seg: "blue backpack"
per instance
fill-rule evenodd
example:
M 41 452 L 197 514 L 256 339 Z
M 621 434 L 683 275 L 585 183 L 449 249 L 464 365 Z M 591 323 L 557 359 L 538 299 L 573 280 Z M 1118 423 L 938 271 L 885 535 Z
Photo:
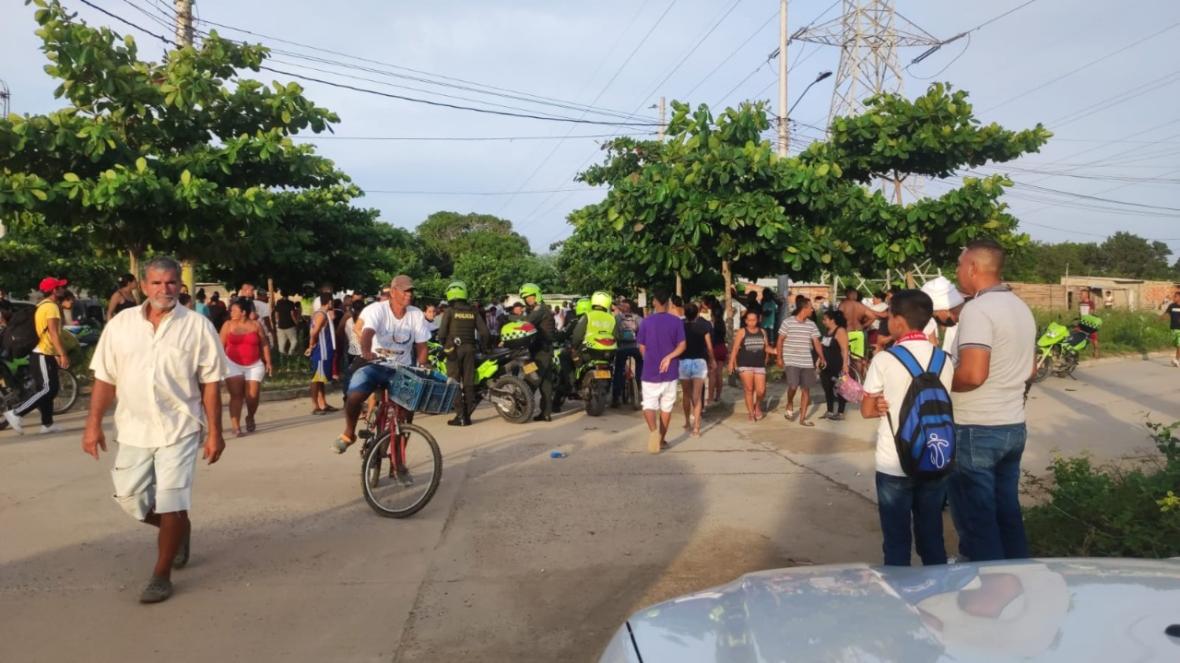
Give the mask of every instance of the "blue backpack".
M 890 426 L 894 433 L 895 444 L 901 466 L 906 475 L 915 478 L 936 478 L 949 473 L 953 466 L 956 446 L 952 404 L 949 395 L 940 378 L 948 355 L 942 350 L 935 347 L 927 368 L 923 369 L 909 351 L 900 345 L 888 350 L 908 370 L 912 379 L 901 406 L 896 426 L 888 412 Z

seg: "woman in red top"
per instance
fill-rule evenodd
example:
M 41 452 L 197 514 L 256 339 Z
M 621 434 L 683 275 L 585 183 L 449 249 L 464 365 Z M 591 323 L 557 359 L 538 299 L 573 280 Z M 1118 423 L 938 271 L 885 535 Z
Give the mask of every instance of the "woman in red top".
M 230 376 L 225 380 L 230 396 L 230 418 L 234 434 L 240 438 L 243 434 L 240 424 L 242 405 L 245 400 L 247 410 L 246 432 L 255 431 L 255 415 L 259 404 L 260 386 L 264 376 L 272 374 L 270 348 L 261 324 L 255 320 L 251 320 L 245 304 L 235 300 L 229 307 L 229 320 L 221 327 L 220 336 L 230 364 Z

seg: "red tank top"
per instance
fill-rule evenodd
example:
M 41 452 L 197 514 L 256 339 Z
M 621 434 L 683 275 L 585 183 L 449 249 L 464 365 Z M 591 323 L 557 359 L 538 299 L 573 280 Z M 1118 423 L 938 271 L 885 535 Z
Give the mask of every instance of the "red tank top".
M 229 334 L 226 341 L 226 353 L 229 359 L 242 366 L 250 366 L 258 362 L 261 357 L 261 348 L 259 334 L 255 332 L 237 334 Z

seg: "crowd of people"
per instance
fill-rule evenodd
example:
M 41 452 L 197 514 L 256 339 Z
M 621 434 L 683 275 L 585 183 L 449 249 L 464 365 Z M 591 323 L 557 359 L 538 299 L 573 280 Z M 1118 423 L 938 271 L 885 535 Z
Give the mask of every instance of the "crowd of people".
M 344 428 L 331 447 L 340 454 L 355 444 L 357 422 L 367 401 L 388 382 L 395 365 L 427 365 L 428 342 L 437 341 L 446 353 L 449 375 L 464 385 L 451 425 L 469 426 L 475 401 L 471 378 L 476 352 L 492 348 L 508 322 L 527 322 L 536 332 L 529 344 L 541 375 L 537 421 L 550 421 L 553 413 L 553 346 L 565 338 L 584 348 L 600 341 L 614 352 L 611 406 L 619 407 L 631 361 L 653 455 L 667 448 L 673 411 L 679 398 L 688 435 L 699 436 L 706 410 L 721 401 L 724 368 L 740 382 L 749 422 L 764 420 L 768 409 L 767 376 L 777 367 L 787 385 L 781 402 L 784 419 L 813 427 L 811 394 L 817 383 L 824 393 L 823 419 L 841 422 L 851 397 L 864 418 L 881 418 L 876 435 L 876 485 L 885 564 L 908 565 L 913 546 L 924 564 L 946 563 L 941 513 L 949 502 L 963 557 L 973 560 L 1020 558 L 1028 555 L 1018 499 L 1020 464 L 1026 438 L 1024 397 L 1035 368 L 1035 324 L 1028 307 L 1002 282 L 1004 249 L 989 240 L 971 242 L 960 256 L 955 283 L 939 276 L 917 289 L 889 290 L 867 304 L 853 288 L 836 304 L 801 294 L 781 304 L 769 289 L 736 302 L 728 311 L 715 295 L 686 299 L 657 288 L 648 293 L 647 312 L 631 300 L 599 291 L 579 302 L 553 307 L 545 303 L 539 286 L 529 283 L 488 307 L 470 300 L 464 283 L 450 283 L 445 301 L 416 308 L 413 278 L 401 274 L 377 295 L 315 296 L 309 314 L 285 296 L 274 301 L 247 282 L 223 301 L 219 293 L 187 295 L 177 262 L 164 257 L 148 263 L 142 283 L 129 274 L 120 279 L 106 311 L 109 318 L 90 365 L 95 380 L 82 448 L 96 458 L 106 447 L 101 421 L 119 393 L 115 418 L 120 444 L 113 474 L 116 501 L 133 517 L 159 528 L 158 560 L 141 600 L 155 603 L 171 595 L 170 569 L 184 567 L 189 556 L 191 479 L 198 451 L 212 464 L 222 454 L 221 388 L 228 390 L 231 430 L 236 436 L 254 432 L 261 384 L 273 370 L 272 356 L 304 354 L 310 362 L 314 416 L 338 411 L 329 402 L 328 385 L 337 380 L 344 391 Z M 62 306 L 71 299 L 66 280 L 48 276 L 40 285 L 45 300 L 35 309 L 37 396 L 3 416 L 19 432 L 21 415 L 39 408 L 44 431 L 54 431 L 51 407 L 55 370 L 70 366 L 60 338 Z M 1167 310 L 1180 348 L 1180 295 Z M 914 459 L 899 441 L 915 435 Z M 943 405 L 914 408 L 918 396 Z M 936 470 L 914 470 L 928 460 Z

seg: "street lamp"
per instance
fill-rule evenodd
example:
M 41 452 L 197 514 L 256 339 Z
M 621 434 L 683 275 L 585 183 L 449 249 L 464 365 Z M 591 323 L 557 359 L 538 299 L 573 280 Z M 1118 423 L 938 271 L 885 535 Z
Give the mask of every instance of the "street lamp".
M 807 93 L 814 85 L 831 76 L 833 72 L 829 71 L 823 71 L 805 88 L 803 92 L 790 107 L 786 115 L 789 117 L 794 109 Z

